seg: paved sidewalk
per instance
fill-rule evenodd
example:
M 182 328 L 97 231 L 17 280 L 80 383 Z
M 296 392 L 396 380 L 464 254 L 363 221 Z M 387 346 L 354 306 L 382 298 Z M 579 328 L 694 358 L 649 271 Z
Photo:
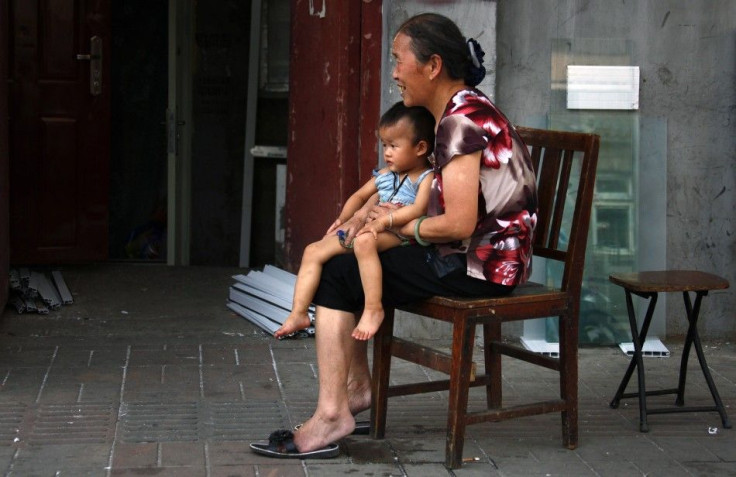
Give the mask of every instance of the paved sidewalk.
M 626 400 L 615 410 L 608 406 L 629 361 L 616 347 L 590 348 L 580 350 L 580 446 L 573 452 L 562 447 L 559 414 L 469 426 L 463 455 L 471 461 L 453 472 L 444 467 L 446 392 L 390 399 L 386 440 L 357 436 L 343 439 L 339 458 L 313 461 L 267 459 L 249 452 L 248 442 L 265 439 L 272 430 L 290 427 L 310 416 L 318 392 L 313 339 L 275 341 L 224 306 L 235 269 L 112 263 L 103 265 L 67 268 L 62 271 L 76 302 L 48 315 L 22 314 L 6 309 L 0 324 L 0 472 L 7 476 L 329 476 L 333 475 L 408 476 L 647 476 L 736 475 L 736 429 L 723 429 L 717 413 L 686 413 L 649 416 L 650 433 L 638 433 L 638 407 L 635 400 Z M 507 358 L 504 367 L 504 394 L 509 403 L 521 403 L 526 396 L 557 396 L 558 383 L 553 374 Z M 708 342 L 704 351 L 732 422 L 736 419 L 736 343 Z M 648 388 L 675 387 L 682 345 L 668 342 L 671 358 L 646 358 Z M 693 353 L 690 360 L 686 405 L 713 404 Z M 408 363 L 396 363 L 392 376 L 396 380 L 430 378 L 434 373 Z M 674 395 L 649 398 L 650 406 L 673 403 Z M 480 389 L 471 391 L 471 406 L 484 405 Z M 707 299 L 701 318 L 708 319 Z

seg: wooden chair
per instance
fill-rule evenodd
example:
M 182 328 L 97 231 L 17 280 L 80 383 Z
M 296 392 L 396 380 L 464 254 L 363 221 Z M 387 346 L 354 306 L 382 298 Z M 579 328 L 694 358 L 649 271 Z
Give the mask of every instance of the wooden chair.
M 573 450 L 578 444 L 578 319 L 582 277 L 593 194 L 599 144 L 599 135 L 541 130 L 520 127 L 516 129 L 531 151 L 534 168 L 537 173 L 539 207 L 533 254 L 538 257 L 561 262 L 564 268 L 560 287 L 556 288 L 530 283 L 519 286 L 509 297 L 474 299 L 435 297 L 400 309 L 452 324 L 453 330 L 451 356 L 393 336 L 394 309 L 387 309 L 384 321 L 374 340 L 371 422 L 371 435 L 375 438 L 384 438 L 389 397 L 450 389 L 447 422 L 446 466 L 453 469 L 461 466 L 466 425 L 552 412 L 561 412 L 563 444 Z M 501 367 L 502 354 L 559 372 L 560 398 L 509 407 L 502 406 Z M 502 343 L 501 326 L 503 322 L 559 316 L 559 359 L 543 356 L 520 347 Z M 389 385 L 391 355 L 449 374 L 449 380 Z M 479 323 L 483 325 L 485 375 L 475 375 L 473 356 L 476 327 Z M 467 412 L 469 386 L 486 386 L 487 411 Z M 565 204 L 573 208 L 571 224 L 567 231 L 562 230 Z

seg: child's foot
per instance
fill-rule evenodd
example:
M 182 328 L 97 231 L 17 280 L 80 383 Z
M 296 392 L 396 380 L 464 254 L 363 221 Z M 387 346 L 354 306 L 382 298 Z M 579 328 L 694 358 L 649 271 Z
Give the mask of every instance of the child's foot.
M 295 332 L 306 328 L 311 325 L 311 321 L 307 313 L 295 313 L 291 312 L 281 327 L 275 331 L 274 336 L 277 338 L 281 338 L 289 335 Z
M 352 336 L 354 339 L 366 341 L 373 337 L 378 330 L 384 318 L 384 311 L 381 307 L 380 309 L 365 309 L 358 324 L 352 332 Z

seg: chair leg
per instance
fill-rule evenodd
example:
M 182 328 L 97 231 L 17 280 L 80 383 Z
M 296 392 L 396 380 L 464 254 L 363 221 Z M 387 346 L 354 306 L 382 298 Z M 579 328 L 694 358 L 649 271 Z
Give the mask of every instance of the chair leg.
M 570 313 L 559 317 L 559 331 L 560 388 L 561 398 L 566 402 L 566 410 L 561 413 L 563 445 L 569 449 L 575 449 L 578 444 L 578 342 L 577 309 L 572 309 Z
M 393 337 L 394 309 L 386 308 L 383 322 L 374 337 L 373 368 L 371 387 L 372 394 L 370 418 L 371 424 L 371 437 L 381 440 L 385 435 L 391 360 L 391 346 Z
M 452 469 L 462 467 L 462 455 L 464 443 L 468 397 L 475 333 L 475 322 L 460 314 L 455 316 L 453 328 L 453 348 L 452 352 L 453 360 L 450 377 L 446 455 L 446 466 Z
M 491 381 L 486 387 L 486 391 L 487 405 L 489 409 L 497 409 L 501 407 L 502 403 L 502 355 L 496 350 L 495 343 L 501 340 L 501 321 L 494 321 L 493 323 L 483 323 L 484 343 L 484 354 L 485 374 L 491 377 Z

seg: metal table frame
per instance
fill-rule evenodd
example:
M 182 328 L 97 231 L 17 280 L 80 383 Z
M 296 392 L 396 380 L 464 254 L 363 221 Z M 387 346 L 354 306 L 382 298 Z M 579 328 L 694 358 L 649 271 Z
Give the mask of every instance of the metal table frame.
M 728 282 L 713 275 L 687 271 L 673 272 L 644 272 L 635 274 L 613 275 L 609 278 L 612 282 L 624 288 L 634 349 L 634 353 L 624 376 L 613 399 L 609 405 L 613 408 L 617 408 L 621 399 L 638 397 L 640 414 L 640 432 L 648 432 L 647 415 L 656 414 L 690 412 L 719 412 L 724 428 L 732 427 L 708 367 L 702 347 L 697 327 L 702 298 L 708 294 L 709 289 L 728 287 Z M 642 350 L 656 305 L 659 292 L 682 291 L 689 325 L 680 365 L 678 388 L 646 391 L 644 366 Z M 702 371 L 715 404 L 714 406 L 684 406 L 684 395 L 687 372 L 687 366 L 691 347 L 694 347 Z M 646 396 L 676 394 L 675 407 L 647 409 Z M 632 294 L 650 299 L 642 327 L 638 329 L 632 298 Z M 638 392 L 624 393 L 635 368 L 637 368 Z M 704 282 L 699 286 L 697 278 L 718 278 L 724 282 Z M 690 291 L 695 292 L 695 302 L 691 302 Z M 691 278 L 682 283 L 678 278 Z

